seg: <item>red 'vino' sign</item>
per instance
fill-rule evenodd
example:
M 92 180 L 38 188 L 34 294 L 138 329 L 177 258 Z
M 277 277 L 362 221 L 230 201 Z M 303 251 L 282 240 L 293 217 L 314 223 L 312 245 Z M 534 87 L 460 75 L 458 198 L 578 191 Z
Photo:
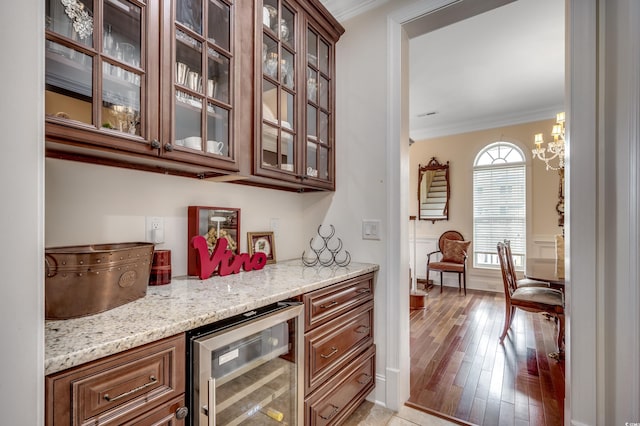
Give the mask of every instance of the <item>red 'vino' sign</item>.
M 240 272 L 241 267 L 244 271 L 260 270 L 265 266 L 267 261 L 267 257 L 265 253 L 257 252 L 252 256 L 247 253 L 243 253 L 236 255 L 228 249 L 228 243 L 226 238 L 219 238 L 210 257 L 206 239 L 202 236 L 193 236 L 191 243 L 196 250 L 198 257 L 199 278 L 203 279 L 207 279 L 218 269 L 219 275 L 223 276 Z

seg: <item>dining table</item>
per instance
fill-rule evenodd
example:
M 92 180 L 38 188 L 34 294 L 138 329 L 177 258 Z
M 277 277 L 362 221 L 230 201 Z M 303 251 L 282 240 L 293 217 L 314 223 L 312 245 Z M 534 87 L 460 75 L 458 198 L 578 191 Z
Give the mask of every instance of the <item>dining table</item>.
M 564 261 L 559 262 L 553 258 L 531 258 L 527 257 L 526 260 L 525 277 L 531 279 L 542 281 L 549 282 L 552 288 L 556 288 L 564 291 L 565 281 Z
M 551 288 L 554 288 L 564 292 L 565 283 L 564 264 L 563 259 L 559 262 L 553 258 L 531 258 L 527 257 L 526 260 L 525 277 L 531 279 L 542 281 L 549 282 Z M 556 351 L 549 353 L 549 357 L 553 359 L 560 360 L 564 359 L 564 347 L 563 345 Z M 549 320 L 552 316 L 547 315 Z

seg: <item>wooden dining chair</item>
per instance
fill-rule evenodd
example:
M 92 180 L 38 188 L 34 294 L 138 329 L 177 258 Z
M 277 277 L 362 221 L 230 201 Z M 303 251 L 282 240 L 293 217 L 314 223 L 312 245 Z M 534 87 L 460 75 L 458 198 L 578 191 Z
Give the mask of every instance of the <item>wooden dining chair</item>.
M 440 271 L 440 291 L 442 294 L 443 288 L 443 273 L 445 272 L 458 274 L 459 291 L 463 290 L 466 297 L 466 272 L 467 252 L 471 241 L 465 241 L 461 233 L 453 230 L 445 231 L 439 238 L 438 243 L 439 250 L 427 254 L 426 277 L 428 281 L 430 271 Z
M 507 334 L 512 322 L 517 308 L 531 312 L 544 312 L 558 319 L 558 332 L 557 337 L 558 357 L 562 357 L 564 350 L 564 328 L 565 324 L 564 311 L 564 296 L 561 291 L 545 287 L 522 287 L 518 288 L 516 278 L 509 265 L 509 259 L 506 246 L 502 241 L 497 244 L 497 251 L 502 273 L 506 303 L 504 328 L 499 340 L 502 345 Z
M 517 287 L 550 287 L 550 283 L 544 281 L 536 280 L 524 277 L 525 278 L 518 279 L 516 278 Z M 514 262 L 510 244 L 510 240 L 505 239 L 504 242 L 506 252 L 507 259 L 509 262 L 509 266 L 511 273 L 514 277 L 518 277 L 516 275 Z

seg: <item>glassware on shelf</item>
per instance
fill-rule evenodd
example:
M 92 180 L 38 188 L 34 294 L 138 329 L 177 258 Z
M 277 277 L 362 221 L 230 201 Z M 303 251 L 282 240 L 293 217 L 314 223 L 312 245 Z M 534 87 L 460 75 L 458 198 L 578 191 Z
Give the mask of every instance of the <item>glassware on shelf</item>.
M 270 28 L 271 29 L 273 29 L 272 23 L 276 22 L 277 14 L 277 9 L 270 5 L 266 5 L 264 6 L 263 7 L 263 25 Z
M 124 42 L 116 43 L 116 58 L 130 65 L 135 66 L 139 66 L 139 61 L 137 58 L 136 49 L 132 44 Z
M 207 96 L 211 98 L 215 98 L 217 93 L 217 81 L 214 79 L 208 79 L 207 84 Z
M 187 76 L 189 72 L 189 68 L 187 64 L 179 62 L 176 62 L 176 83 L 181 85 L 186 86 L 187 78 Z
M 103 51 L 108 54 L 112 55 L 115 44 L 115 42 L 114 38 L 112 34 L 112 29 L 111 25 L 108 25 L 105 31 L 103 38 Z
M 200 75 L 196 72 L 190 71 L 187 75 L 187 84 L 186 84 L 188 88 L 194 91 L 201 92 L 202 87 L 201 83 L 202 81 Z
M 267 55 L 267 58 L 264 64 L 264 73 L 273 78 L 277 78 L 278 58 L 278 53 L 272 52 Z
M 314 102 L 316 102 L 317 85 L 316 79 L 313 77 L 309 77 L 307 81 L 307 95 L 308 99 Z
M 289 36 L 289 28 L 285 19 L 280 19 L 280 23 L 279 27 L 280 31 L 280 36 L 281 40 L 287 41 Z
M 282 83 L 286 85 L 287 86 L 291 86 L 292 84 L 287 80 L 289 80 L 290 70 L 290 66 L 289 61 L 285 60 L 287 59 L 282 59 L 280 62 L 280 67 L 281 79 Z

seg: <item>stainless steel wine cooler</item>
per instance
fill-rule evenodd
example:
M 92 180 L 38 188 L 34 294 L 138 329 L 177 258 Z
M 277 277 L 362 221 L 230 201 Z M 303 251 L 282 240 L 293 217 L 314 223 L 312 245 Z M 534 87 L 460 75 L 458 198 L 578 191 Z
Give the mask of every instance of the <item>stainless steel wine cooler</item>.
M 203 426 L 250 425 L 303 425 L 303 335 L 302 304 L 295 302 L 283 302 L 254 310 L 227 320 L 187 332 L 188 343 L 187 356 L 190 409 L 188 425 Z

